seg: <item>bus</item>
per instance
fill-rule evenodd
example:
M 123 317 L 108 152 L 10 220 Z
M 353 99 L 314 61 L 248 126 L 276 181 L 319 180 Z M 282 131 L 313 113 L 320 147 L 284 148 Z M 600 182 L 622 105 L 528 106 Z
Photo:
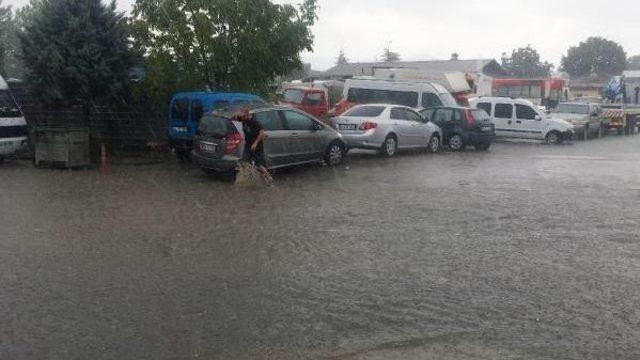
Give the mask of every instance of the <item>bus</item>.
M 13 97 L 5 80 L 0 75 L 0 163 L 8 156 L 13 156 L 27 149 L 28 136 L 28 132 L 26 120 Z

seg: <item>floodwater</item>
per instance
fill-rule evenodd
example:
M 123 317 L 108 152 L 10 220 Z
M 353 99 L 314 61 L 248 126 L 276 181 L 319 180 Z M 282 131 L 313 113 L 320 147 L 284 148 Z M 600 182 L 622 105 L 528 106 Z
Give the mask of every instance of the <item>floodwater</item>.
M 274 187 L 242 189 L 172 161 L 148 166 L 113 166 L 107 175 L 91 170 L 34 169 L 29 162 L 7 162 L 0 166 L 0 359 L 424 359 L 640 359 L 640 137 L 614 137 L 554 147 L 527 143 L 498 143 L 487 153 L 404 154 L 390 160 L 368 153 L 352 153 L 348 164 L 337 169 L 313 165 L 277 172 Z

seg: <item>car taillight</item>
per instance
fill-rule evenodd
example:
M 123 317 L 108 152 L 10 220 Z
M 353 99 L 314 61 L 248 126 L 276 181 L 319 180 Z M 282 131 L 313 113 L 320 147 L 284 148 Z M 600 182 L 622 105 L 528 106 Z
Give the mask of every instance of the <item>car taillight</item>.
M 224 148 L 225 154 L 233 154 L 238 148 L 242 141 L 242 135 L 238 132 L 227 135 L 226 139 L 225 150 Z
M 465 110 L 465 116 L 466 122 L 469 127 L 473 127 L 475 121 L 472 114 L 470 110 L 466 109 Z
M 377 123 L 369 122 L 365 122 L 360 125 L 359 129 L 365 131 L 377 128 L 378 124 Z

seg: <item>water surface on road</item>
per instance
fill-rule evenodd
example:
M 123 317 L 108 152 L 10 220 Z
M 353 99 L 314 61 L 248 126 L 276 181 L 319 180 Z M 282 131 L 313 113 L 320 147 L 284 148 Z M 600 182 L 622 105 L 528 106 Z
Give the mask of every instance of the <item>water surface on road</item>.
M 352 153 L 347 168 L 304 167 L 278 172 L 275 187 L 244 190 L 174 162 L 140 167 L 112 167 L 111 173 L 33 169 L 28 162 L 8 162 L 0 167 L 0 259 L 0 358 L 25 359 L 43 358 L 146 359 L 205 358 L 380 358 L 436 355 L 454 358 L 600 358 L 633 359 L 640 357 L 640 183 L 639 138 L 611 138 L 556 147 L 532 144 L 498 143 L 487 153 L 404 154 L 394 159 L 381 159 L 368 152 Z

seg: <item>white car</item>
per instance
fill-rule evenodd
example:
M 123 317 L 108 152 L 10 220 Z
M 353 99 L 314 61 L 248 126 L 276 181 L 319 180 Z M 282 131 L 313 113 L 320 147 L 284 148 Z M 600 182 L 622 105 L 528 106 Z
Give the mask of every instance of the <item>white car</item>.
M 503 97 L 482 97 L 469 100 L 472 108 L 485 110 L 490 117 L 495 125 L 495 130 L 496 136 L 508 138 L 515 138 L 545 140 L 548 144 L 559 144 L 566 140 L 572 139 L 575 131 L 572 124 L 564 120 L 552 117 L 547 115 L 531 102 L 523 99 L 514 99 Z
M 382 104 L 358 105 L 336 118 L 336 126 L 341 135 L 348 149 L 354 148 L 373 149 L 388 157 L 394 156 L 398 149 L 425 148 L 432 152 L 439 152 L 442 141 L 442 131 L 438 126 L 423 117 L 413 109 L 405 106 Z

